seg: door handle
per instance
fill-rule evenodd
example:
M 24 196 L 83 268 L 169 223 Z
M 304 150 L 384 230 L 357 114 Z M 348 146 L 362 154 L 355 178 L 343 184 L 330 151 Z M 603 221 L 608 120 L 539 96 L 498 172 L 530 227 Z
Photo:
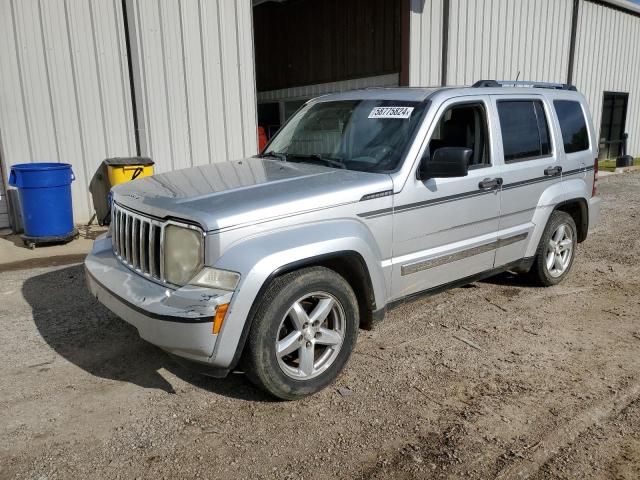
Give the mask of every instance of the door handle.
M 484 190 L 491 190 L 496 188 L 502 185 L 503 181 L 503 179 L 498 177 L 496 178 L 486 178 L 479 182 L 479 189 Z
M 562 173 L 562 167 L 560 166 L 555 166 L 553 167 L 549 167 L 544 170 L 544 175 L 547 176 L 556 176 Z

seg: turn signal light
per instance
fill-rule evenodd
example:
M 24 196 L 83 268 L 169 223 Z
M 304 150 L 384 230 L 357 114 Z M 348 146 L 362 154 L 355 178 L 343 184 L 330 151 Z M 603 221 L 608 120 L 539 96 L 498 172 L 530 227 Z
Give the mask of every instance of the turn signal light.
M 215 316 L 213 324 L 212 333 L 217 335 L 220 331 L 224 322 L 229 305 L 228 303 L 226 304 L 222 304 L 217 307 Z

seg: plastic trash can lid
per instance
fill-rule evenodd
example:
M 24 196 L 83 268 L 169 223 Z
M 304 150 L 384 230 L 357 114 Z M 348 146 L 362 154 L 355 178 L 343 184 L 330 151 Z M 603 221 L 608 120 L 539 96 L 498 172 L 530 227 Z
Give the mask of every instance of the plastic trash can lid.
M 30 163 L 16 164 L 11 166 L 11 170 L 12 169 L 19 171 L 33 171 L 52 170 L 56 170 L 71 169 L 73 165 L 66 163 L 42 162 L 34 162 Z
M 12 166 L 9 177 L 9 185 L 13 187 L 22 188 L 47 188 L 72 184 L 75 179 L 72 169 L 72 165 L 65 163 L 39 162 L 24 164 L 17 164 Z
M 105 164 L 109 166 L 126 166 L 133 165 L 150 166 L 155 164 L 152 159 L 148 157 L 140 157 L 134 156 L 132 157 L 120 157 L 108 158 L 104 160 Z

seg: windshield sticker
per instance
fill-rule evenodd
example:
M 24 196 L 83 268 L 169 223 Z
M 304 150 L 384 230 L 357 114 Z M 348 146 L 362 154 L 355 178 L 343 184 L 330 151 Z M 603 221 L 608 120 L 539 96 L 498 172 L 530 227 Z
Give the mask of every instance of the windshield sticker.
M 386 106 L 382 107 L 375 107 L 371 112 L 368 117 L 369 119 L 388 118 L 406 119 L 410 117 L 414 107 L 400 106 Z

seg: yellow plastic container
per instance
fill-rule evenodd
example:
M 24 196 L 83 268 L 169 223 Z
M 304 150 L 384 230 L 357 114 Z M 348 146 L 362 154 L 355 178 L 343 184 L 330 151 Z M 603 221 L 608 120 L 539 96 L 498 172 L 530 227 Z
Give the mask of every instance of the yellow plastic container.
M 150 158 L 142 157 L 119 157 L 104 160 L 107 168 L 108 179 L 111 187 L 126 182 L 140 178 L 150 176 L 154 174 L 154 163 Z

